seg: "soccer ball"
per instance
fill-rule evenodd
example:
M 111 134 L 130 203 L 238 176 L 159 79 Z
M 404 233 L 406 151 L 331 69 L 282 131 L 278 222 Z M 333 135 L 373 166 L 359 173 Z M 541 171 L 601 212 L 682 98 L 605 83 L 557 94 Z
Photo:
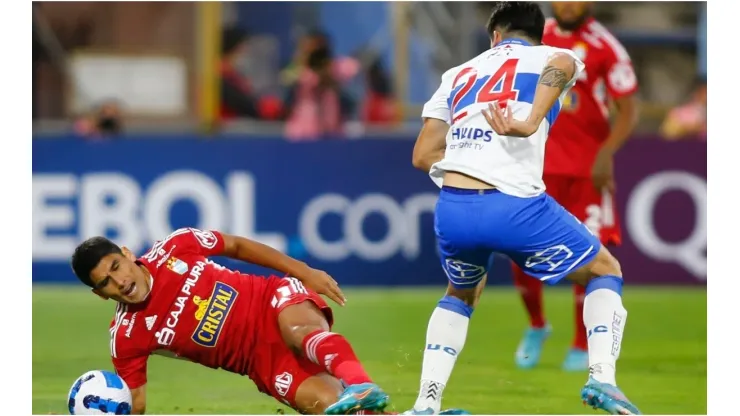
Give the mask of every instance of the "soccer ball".
M 84 374 L 76 380 L 69 391 L 68 400 L 68 407 L 71 415 L 97 415 L 106 414 L 129 415 L 131 411 L 132 397 L 130 390 L 124 381 L 117 375 L 111 372 L 99 370 L 94 370 Z

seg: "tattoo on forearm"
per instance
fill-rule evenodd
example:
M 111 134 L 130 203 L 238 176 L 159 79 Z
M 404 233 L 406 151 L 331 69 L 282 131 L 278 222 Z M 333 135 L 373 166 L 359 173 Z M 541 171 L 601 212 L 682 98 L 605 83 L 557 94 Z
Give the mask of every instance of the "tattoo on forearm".
M 568 77 L 565 71 L 559 68 L 548 66 L 544 68 L 539 80 L 539 84 L 560 89 L 562 91 L 565 87 L 568 82 Z

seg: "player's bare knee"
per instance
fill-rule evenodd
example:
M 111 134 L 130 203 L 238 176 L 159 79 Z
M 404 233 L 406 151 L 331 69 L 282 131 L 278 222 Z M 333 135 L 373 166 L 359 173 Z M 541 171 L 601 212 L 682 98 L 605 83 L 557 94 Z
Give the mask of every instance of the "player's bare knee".
M 592 262 L 590 273 L 594 277 L 607 276 L 622 277 L 621 266 L 619 262 L 606 248 L 602 246 L 594 262 Z
M 278 316 L 278 323 L 282 337 L 287 346 L 297 353 L 301 353 L 303 341 L 308 335 L 319 330 L 328 331 L 330 328 L 325 316 L 312 302 L 305 302 L 286 307 Z
M 469 306 L 474 308 L 477 305 L 481 292 L 476 286 L 464 288 L 455 287 L 450 283 L 448 286 L 446 293 L 446 296 L 455 298 L 460 300 Z

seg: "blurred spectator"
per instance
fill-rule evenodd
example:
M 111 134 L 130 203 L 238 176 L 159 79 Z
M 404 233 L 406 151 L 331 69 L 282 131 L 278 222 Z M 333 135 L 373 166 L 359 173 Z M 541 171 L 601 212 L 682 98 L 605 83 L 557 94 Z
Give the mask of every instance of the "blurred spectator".
M 312 52 L 308 57 L 307 66 L 300 71 L 298 79 L 290 88 L 287 95 L 286 104 L 288 111 L 288 118 L 286 128 L 286 135 L 289 140 L 299 141 L 310 140 L 316 140 L 326 135 L 334 136 L 341 135 L 343 122 L 352 110 L 353 105 L 342 92 L 338 81 L 334 76 L 332 69 L 332 56 L 328 48 L 321 48 Z
M 707 118 L 707 88 L 706 79 L 700 78 L 696 83 L 690 100 L 686 103 L 671 110 L 663 122 L 660 129 L 661 135 L 667 140 L 697 139 L 706 140 Z
M 272 120 L 279 118 L 282 111 L 280 101 L 275 97 L 268 96 L 258 97 L 254 92 L 248 79 L 244 74 L 243 68 L 248 58 L 248 46 L 249 38 L 248 34 L 239 28 L 234 27 L 224 30 L 222 40 L 222 60 L 220 69 L 221 81 L 221 101 L 220 116 L 221 122 L 237 118 L 246 118 Z
M 75 124 L 74 128 L 76 133 L 86 138 L 94 139 L 115 137 L 123 132 L 122 112 L 118 103 L 111 100 L 102 104 L 93 112 L 78 119 Z
M 319 30 L 312 30 L 299 39 L 293 59 L 288 65 L 280 74 L 280 79 L 282 84 L 288 86 L 292 85 L 298 80 L 301 70 L 307 66 L 307 61 L 310 54 L 316 50 L 322 48 L 331 48 L 328 37 L 325 33 Z
M 362 118 L 365 123 L 370 124 L 389 124 L 395 122 L 398 114 L 398 110 L 394 95 L 392 88 L 392 84 L 378 57 L 373 62 L 368 70 L 367 77 L 367 96 L 364 105 Z

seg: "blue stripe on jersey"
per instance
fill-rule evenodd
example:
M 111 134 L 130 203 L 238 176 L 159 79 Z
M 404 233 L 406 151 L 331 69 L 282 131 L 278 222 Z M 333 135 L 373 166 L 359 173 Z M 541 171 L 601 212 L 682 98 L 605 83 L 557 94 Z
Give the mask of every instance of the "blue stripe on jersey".
M 517 73 L 514 84 L 514 88 L 518 93 L 517 101 L 533 104 L 536 87 L 540 75 L 531 73 Z M 491 76 L 487 76 L 482 78 L 477 79 L 474 85 L 465 96 L 460 99 L 455 109 L 456 113 L 471 105 L 475 104 L 477 99 L 478 94 L 483 86 Z M 546 118 L 551 127 L 558 116 L 561 109 L 561 104 L 559 99 L 553 106 L 546 116 Z M 448 108 L 452 109 L 453 98 L 458 94 L 465 84 L 459 85 L 453 90 L 448 98 Z M 494 91 L 499 90 L 502 86 L 503 80 L 494 87 Z
M 533 104 L 536 89 L 540 74 L 526 73 L 519 73 L 516 75 L 514 89 L 519 91 L 517 99 L 518 102 L 525 102 L 531 104 Z M 561 109 L 561 105 L 560 100 L 557 100 L 545 117 L 551 127 L 558 116 Z

